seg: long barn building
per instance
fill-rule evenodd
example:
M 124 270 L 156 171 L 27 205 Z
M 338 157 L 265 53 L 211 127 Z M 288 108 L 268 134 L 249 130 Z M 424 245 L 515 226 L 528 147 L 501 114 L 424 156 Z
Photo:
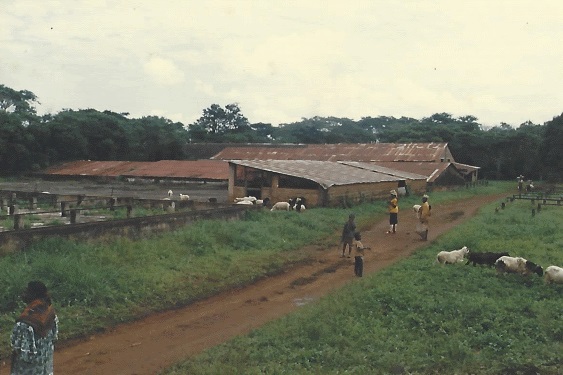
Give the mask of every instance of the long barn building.
M 388 196 L 391 190 L 398 190 L 400 194 L 416 193 L 421 195 L 426 189 L 426 176 L 379 167 L 368 163 L 354 162 L 341 162 L 306 160 L 240 160 L 229 162 L 230 169 L 229 184 L 229 200 L 233 201 L 237 197 L 252 196 L 263 199 L 268 198 L 274 203 L 278 201 L 287 201 L 292 198 L 303 197 L 309 207 L 324 206 L 339 206 L 380 199 Z

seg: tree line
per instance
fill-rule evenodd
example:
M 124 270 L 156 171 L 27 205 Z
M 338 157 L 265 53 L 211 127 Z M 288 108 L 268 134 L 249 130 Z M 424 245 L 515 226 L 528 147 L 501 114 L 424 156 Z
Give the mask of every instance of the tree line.
M 198 155 L 190 155 L 186 146 L 191 143 L 300 143 L 304 144 L 367 143 L 447 142 L 457 162 L 481 167 L 480 176 L 491 179 L 514 179 L 521 174 L 534 180 L 561 181 L 563 168 L 563 113 L 543 124 L 535 124 L 529 121 L 515 127 L 505 123 L 485 129 L 474 116 L 455 117 L 447 113 L 437 113 L 421 119 L 388 116 L 364 117 L 357 121 L 336 117 L 322 117 L 302 118 L 301 121 L 274 126 L 267 123 L 251 123 L 243 114 L 238 104 L 229 104 L 224 107 L 214 104 L 203 110 L 202 116 L 193 123 L 186 125 L 162 117 L 152 116 L 129 118 L 129 114 L 91 109 L 65 109 L 55 114 L 37 115 L 35 107 L 39 100 L 32 92 L 25 90 L 18 91 L 0 84 L 0 175 L 13 176 L 38 171 L 59 163 L 76 160 L 125 160 L 130 161 L 195 160 Z

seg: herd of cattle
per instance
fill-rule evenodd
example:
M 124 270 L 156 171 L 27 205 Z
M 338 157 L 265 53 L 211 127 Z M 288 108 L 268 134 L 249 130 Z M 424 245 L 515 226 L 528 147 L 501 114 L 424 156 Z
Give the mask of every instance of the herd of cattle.
M 303 211 L 306 209 L 304 197 L 297 197 L 289 199 L 286 203 L 286 201 L 277 202 L 271 206 L 271 211 L 289 211 L 293 210 L 299 212 Z M 270 198 L 258 199 L 253 196 L 246 196 L 244 197 L 238 197 L 234 199 L 234 204 L 245 205 L 257 205 L 265 207 L 270 207 Z
M 467 264 L 494 266 L 499 274 L 508 273 L 514 273 L 524 275 L 536 274 L 539 276 L 544 276 L 544 280 L 548 284 L 554 283 L 559 284 L 563 284 L 563 268 L 555 265 L 548 266 L 545 270 L 540 266 L 533 262 L 521 257 L 512 257 L 506 252 L 475 252 L 471 251 L 465 246 L 460 249 L 449 251 L 440 251 L 436 257 L 436 262 L 442 264 L 452 264 L 463 261 L 467 258 Z

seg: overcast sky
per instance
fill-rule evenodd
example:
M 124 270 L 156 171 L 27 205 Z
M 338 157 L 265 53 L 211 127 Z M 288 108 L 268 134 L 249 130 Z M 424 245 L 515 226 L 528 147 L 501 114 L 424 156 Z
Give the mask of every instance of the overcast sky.
M 442 1 L 374 0 L 229 1 L 225 0 L 123 0 L 93 1 L 0 0 L 0 83 L 16 90 L 29 90 L 36 94 L 41 104 L 37 106 L 39 114 L 91 108 L 102 111 L 128 112 L 134 118 L 156 114 L 188 125 L 198 119 L 209 105 L 237 103 L 251 123 L 263 122 L 275 125 L 317 116 L 347 117 L 354 120 L 369 116 L 405 116 L 419 119 L 445 111 L 456 117 L 473 114 L 482 125 L 491 126 L 505 122 L 516 127 L 526 121 L 542 124 L 563 112 L 563 0 L 446 0 Z

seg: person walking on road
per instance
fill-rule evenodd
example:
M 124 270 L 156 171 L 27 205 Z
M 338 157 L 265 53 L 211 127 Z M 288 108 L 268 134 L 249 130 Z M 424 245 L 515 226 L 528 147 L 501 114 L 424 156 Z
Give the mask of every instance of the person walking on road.
M 397 193 L 395 190 L 391 190 L 390 194 L 390 198 L 388 202 L 389 222 L 390 226 L 388 231 L 385 233 L 390 234 L 396 234 L 396 229 L 398 222 L 398 215 L 399 209 L 398 204 Z
M 356 227 L 355 220 L 355 214 L 351 213 L 349 216 L 348 220 L 344 225 L 341 238 L 342 248 L 342 253 L 341 257 L 345 257 L 346 248 L 348 248 L 348 257 L 351 257 L 352 248 L 355 238 Z

